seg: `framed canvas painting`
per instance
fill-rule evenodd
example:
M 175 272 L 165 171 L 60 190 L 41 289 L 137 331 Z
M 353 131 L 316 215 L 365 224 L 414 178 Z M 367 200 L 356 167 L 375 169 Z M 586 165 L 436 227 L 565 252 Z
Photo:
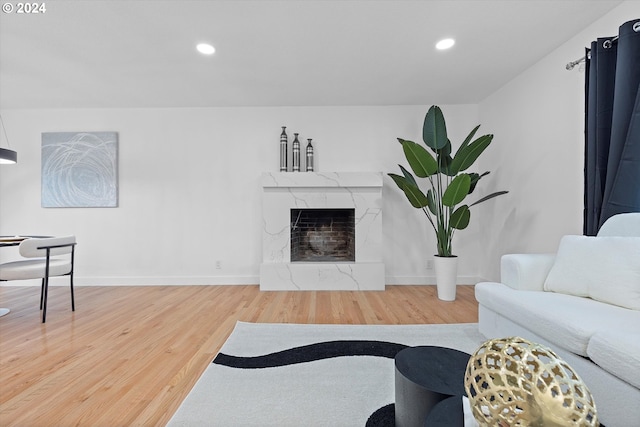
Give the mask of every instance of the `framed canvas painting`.
M 42 134 L 42 170 L 41 199 L 42 207 L 118 207 L 118 183 L 117 168 L 118 134 L 114 132 L 48 132 Z

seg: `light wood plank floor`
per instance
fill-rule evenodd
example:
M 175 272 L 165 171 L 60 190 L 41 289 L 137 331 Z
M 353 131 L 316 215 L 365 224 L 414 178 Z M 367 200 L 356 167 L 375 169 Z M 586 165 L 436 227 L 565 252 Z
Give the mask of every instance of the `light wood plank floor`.
M 71 313 L 68 287 L 55 287 L 50 289 L 47 323 L 42 325 L 39 309 L 39 287 L 0 287 L 0 306 L 11 308 L 11 314 L 0 318 L 0 426 L 164 426 L 228 336 L 237 320 L 253 322 L 376 324 L 454 323 L 477 322 L 478 310 L 471 286 L 459 286 L 456 302 L 444 302 L 437 299 L 434 286 L 388 286 L 385 292 L 260 292 L 257 286 L 205 286 L 79 287 L 76 291 L 76 311 Z

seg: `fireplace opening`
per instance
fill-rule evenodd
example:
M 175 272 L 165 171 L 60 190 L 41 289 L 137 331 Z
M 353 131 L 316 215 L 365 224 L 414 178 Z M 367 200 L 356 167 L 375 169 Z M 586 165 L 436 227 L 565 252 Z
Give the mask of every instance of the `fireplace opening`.
M 355 262 L 355 209 L 291 209 L 291 262 Z

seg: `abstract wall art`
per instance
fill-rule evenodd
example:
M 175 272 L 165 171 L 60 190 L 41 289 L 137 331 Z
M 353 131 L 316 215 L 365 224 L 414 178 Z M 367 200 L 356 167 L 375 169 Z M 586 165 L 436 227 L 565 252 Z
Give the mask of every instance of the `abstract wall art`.
M 117 207 L 118 201 L 118 176 L 117 172 L 118 154 L 118 134 L 114 132 L 47 132 L 42 134 L 42 172 L 41 199 L 42 207 Z

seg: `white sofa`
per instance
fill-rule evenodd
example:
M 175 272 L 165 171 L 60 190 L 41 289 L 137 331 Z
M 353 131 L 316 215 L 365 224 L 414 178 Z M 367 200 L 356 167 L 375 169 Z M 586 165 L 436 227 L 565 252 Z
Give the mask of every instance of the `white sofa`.
M 595 401 L 600 422 L 607 427 L 640 427 L 640 213 L 615 215 L 601 227 L 597 237 L 575 236 L 563 236 L 557 254 L 509 254 L 501 258 L 501 283 L 483 282 L 476 285 L 475 294 L 479 304 L 479 331 L 488 338 L 519 336 L 548 346 L 573 367 L 590 389 Z

